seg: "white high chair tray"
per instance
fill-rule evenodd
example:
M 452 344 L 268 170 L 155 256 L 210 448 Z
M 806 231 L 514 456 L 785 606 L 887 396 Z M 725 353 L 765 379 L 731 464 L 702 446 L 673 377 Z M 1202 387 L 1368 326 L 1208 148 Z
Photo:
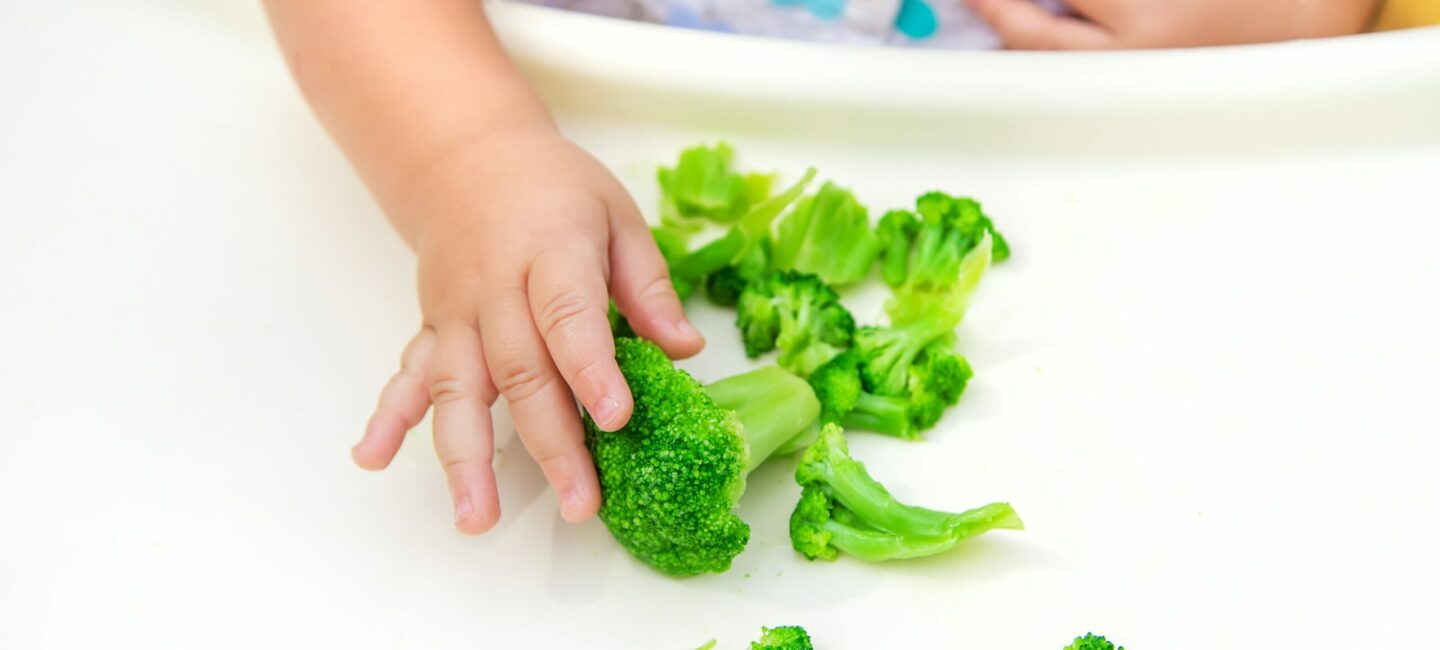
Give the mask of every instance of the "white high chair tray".
M 663 578 L 623 553 L 598 521 L 567 526 L 502 408 L 496 412 L 504 520 L 486 537 L 459 537 L 425 425 L 384 474 L 356 471 L 346 455 L 417 319 L 412 260 L 299 99 L 253 5 L 233 2 L 70 1 L 0 7 L 0 143 L 6 205 L 0 220 L 0 412 L 6 416 L 0 460 L 0 648 L 189 647 L 505 648 L 536 647 L 687 649 L 717 637 L 721 648 L 743 648 L 762 625 L 803 624 L 822 649 L 932 647 L 1056 650 L 1088 630 L 1143 648 L 1415 646 L 1432 636 L 1433 588 L 1440 581 L 1435 368 L 1440 367 L 1437 242 L 1440 234 L 1440 37 L 1432 30 L 1304 43 L 1180 52 L 1086 54 L 948 53 L 842 48 L 670 30 L 523 7 L 496 7 L 496 24 L 572 135 L 614 168 L 645 207 L 655 204 L 654 168 L 689 143 L 727 138 L 747 166 L 795 175 L 812 163 L 880 212 L 933 187 L 979 197 L 1013 244 L 1014 257 L 987 276 L 960 336 L 977 375 L 960 404 L 918 444 L 854 433 L 851 450 L 903 500 L 953 510 L 1006 499 L 1020 511 L 1028 530 L 991 533 L 946 556 L 880 565 L 806 562 L 789 548 L 785 522 L 797 491 L 786 459 L 757 471 L 740 509 L 754 534 L 730 573 L 685 580 Z M 729 314 L 695 299 L 692 309 L 711 346 L 684 366 L 704 380 L 745 369 Z M 882 290 L 846 295 L 862 322 L 877 319 Z

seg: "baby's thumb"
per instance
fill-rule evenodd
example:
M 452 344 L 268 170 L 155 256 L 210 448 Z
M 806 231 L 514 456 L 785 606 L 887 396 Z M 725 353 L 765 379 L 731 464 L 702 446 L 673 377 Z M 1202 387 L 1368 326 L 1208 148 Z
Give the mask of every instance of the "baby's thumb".
M 704 346 L 705 340 L 687 318 L 671 280 L 667 266 L 643 220 L 627 196 L 619 207 L 631 213 L 617 216 L 611 246 L 611 291 L 617 307 L 626 318 L 636 334 L 657 344 L 672 358 L 685 358 L 695 354 Z

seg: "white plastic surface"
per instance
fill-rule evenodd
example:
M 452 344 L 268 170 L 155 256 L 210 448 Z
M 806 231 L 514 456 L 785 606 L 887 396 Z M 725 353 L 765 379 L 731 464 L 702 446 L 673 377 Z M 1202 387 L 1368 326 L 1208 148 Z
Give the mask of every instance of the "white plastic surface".
M 902 498 L 949 509 L 1008 499 L 1028 522 L 1027 531 L 994 533 L 947 557 L 881 566 L 807 563 L 788 550 L 783 530 L 794 488 L 783 462 L 759 471 L 741 508 L 755 535 L 731 574 L 681 581 L 663 579 L 620 552 L 599 523 L 561 524 L 550 491 L 499 415 L 504 522 L 482 539 L 454 534 L 443 479 L 423 436 L 414 436 L 392 469 L 372 476 L 351 468 L 346 454 L 416 320 L 411 259 L 303 106 L 250 5 L 129 0 L 0 6 L 0 416 L 0 648 L 691 648 L 712 637 L 737 649 L 763 625 L 805 624 L 825 649 L 923 647 L 1052 650 L 1090 629 L 1137 648 L 1418 647 L 1433 638 L 1434 586 L 1439 583 L 1440 427 L 1434 396 L 1440 353 L 1435 243 L 1440 237 L 1440 145 L 1418 116 L 1435 90 L 1411 64 L 1440 59 L 1434 32 L 1202 53 L 1118 54 L 1076 59 L 1101 78 L 1185 59 L 1196 72 L 1150 78 L 1153 95 L 1210 97 L 1245 124 L 1279 106 L 1298 123 L 1312 118 L 1294 105 L 1359 105 L 1387 111 L 1348 73 L 1329 86 L 1305 63 L 1368 66 L 1375 84 L 1410 98 L 1392 134 L 1337 119 L 1328 125 L 1346 136 L 1293 149 L 1265 139 L 1198 148 L 1182 122 L 1168 122 L 1172 141 L 1190 143 L 1158 155 L 1072 140 L 1053 147 L 964 146 L 963 128 L 934 139 L 876 143 L 865 120 L 833 139 L 774 131 L 784 112 L 756 112 L 747 124 L 673 112 L 663 124 L 610 109 L 581 112 L 554 80 L 602 72 L 598 57 L 538 57 L 546 38 L 613 56 L 634 105 L 679 106 L 638 77 L 639 47 L 665 41 L 667 67 L 709 70 L 700 53 L 758 51 L 782 70 L 820 50 L 577 20 L 504 15 L 506 33 L 564 111 L 563 126 L 615 168 L 645 206 L 653 203 L 652 167 L 692 141 L 729 137 L 750 166 L 795 172 L 812 163 L 881 210 L 934 186 L 981 197 L 1014 244 L 1015 257 L 988 277 L 960 334 L 978 375 L 963 401 L 922 444 L 855 434 L 852 449 Z M 994 54 L 923 59 L 998 84 L 1020 69 L 1063 88 L 1067 58 Z M 796 77 L 804 94 L 763 77 L 749 86 L 725 85 L 717 109 L 780 97 L 818 116 L 837 85 Z M 712 347 L 686 367 L 709 379 L 743 368 L 725 312 L 695 306 Z M 1033 89 L 1035 102 L 1012 97 L 1014 133 L 1069 119 L 1063 97 Z M 1274 97 L 1248 102 L 1207 65 L 1275 72 Z M 866 66 L 864 82 L 877 83 L 891 52 L 825 52 Z M 862 320 L 876 316 L 874 294 L 850 296 Z M 959 89 L 933 95 L 974 119 Z

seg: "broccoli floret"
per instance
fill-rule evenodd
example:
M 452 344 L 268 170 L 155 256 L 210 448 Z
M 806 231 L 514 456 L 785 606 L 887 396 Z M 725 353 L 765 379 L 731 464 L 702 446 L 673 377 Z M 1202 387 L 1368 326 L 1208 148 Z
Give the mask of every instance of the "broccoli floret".
M 1066 646 L 1063 650 L 1124 650 L 1124 646 L 1117 646 L 1112 642 L 1108 641 L 1105 637 L 1088 633 L 1084 636 L 1075 638 L 1071 644 Z
M 707 296 L 712 303 L 724 307 L 733 307 L 738 304 L 739 298 L 747 283 L 736 266 L 732 265 L 723 268 L 707 276 L 705 282 Z
M 954 327 L 958 325 L 961 313 L 948 303 L 942 303 L 904 324 L 888 327 L 867 326 L 857 329 L 854 338 L 854 345 L 861 358 L 862 376 L 866 390 L 885 396 L 905 396 L 909 387 L 911 366 L 915 363 L 921 352 L 933 343 L 952 341 Z
M 729 169 L 734 151 L 728 144 L 721 142 L 712 147 L 701 145 L 682 150 L 675 167 L 661 167 L 656 174 L 662 191 L 661 206 L 662 223 L 674 228 L 693 231 L 700 229 L 699 218 L 721 223 L 732 223 L 740 219 L 750 206 L 763 200 L 768 196 L 773 179 L 773 175 L 757 174 L 743 175 Z
M 967 198 L 957 198 L 933 191 L 917 199 L 917 209 L 921 216 L 920 225 L 914 237 L 904 283 L 895 288 L 895 296 L 885 305 L 892 324 L 902 324 L 923 318 L 927 312 L 939 309 L 963 314 L 969 299 L 995 256 L 998 238 L 991 234 L 993 226 L 975 201 Z
M 893 288 L 904 284 L 908 274 L 911 244 L 921 224 L 912 212 L 905 210 L 893 210 L 885 214 L 876 226 L 876 233 L 882 248 L 882 276 L 885 283 Z
M 801 626 L 782 626 L 774 628 L 762 628 L 762 635 L 760 639 L 750 644 L 750 650 L 813 650 L 813 645 L 809 635 Z
M 919 438 L 920 432 L 935 425 L 946 408 L 955 404 L 972 374 L 969 366 L 963 357 L 950 351 L 948 337 L 924 347 L 907 370 L 906 392 L 903 396 L 876 395 L 865 390 L 862 378 L 863 358 L 859 352 L 853 349 L 840 354 L 811 373 L 809 380 L 822 406 L 821 421 L 838 423 L 844 428 L 875 432 L 911 440 Z
M 703 387 L 688 374 L 676 368 L 656 345 L 639 339 L 616 339 L 616 359 L 631 389 L 635 407 L 627 425 L 614 433 L 602 431 L 586 416 L 586 442 L 594 460 L 602 490 L 601 519 L 623 547 L 637 558 L 669 576 L 684 576 L 725 571 L 749 540 L 749 527 L 732 512 L 745 488 L 745 475 L 787 441 L 807 430 L 819 414 L 819 403 L 805 381 L 773 366 L 736 376 Z
M 920 430 L 928 429 L 936 424 L 946 408 L 957 403 L 973 374 L 967 359 L 953 351 L 953 336 L 944 336 L 923 348 L 908 370 L 907 388 L 911 405 L 911 417 L 916 428 Z
M 737 306 L 737 326 L 741 331 L 747 356 L 754 358 L 770 350 L 779 349 L 781 353 L 778 362 L 783 367 L 803 377 L 851 345 L 856 328 L 853 316 L 839 301 L 839 295 L 817 276 L 794 271 L 776 271 L 759 280 L 747 284 L 740 295 Z
M 827 182 L 815 194 L 801 199 L 778 226 L 772 262 L 773 269 L 796 270 L 815 274 L 834 286 L 850 284 L 865 278 L 880 252 L 881 245 L 876 233 L 871 229 L 867 209 L 857 201 L 850 191 Z
M 841 427 L 828 423 L 822 429 L 819 439 L 806 450 L 796 471 L 797 481 L 804 489 L 790 520 L 792 546 L 809 559 L 835 559 L 841 551 L 866 561 L 876 561 L 922 557 L 947 551 L 963 540 L 993 529 L 1021 529 L 1024 525 L 1009 504 L 995 503 L 961 513 L 941 512 L 900 503 L 878 482 L 871 477 L 863 464 L 851 457 Z

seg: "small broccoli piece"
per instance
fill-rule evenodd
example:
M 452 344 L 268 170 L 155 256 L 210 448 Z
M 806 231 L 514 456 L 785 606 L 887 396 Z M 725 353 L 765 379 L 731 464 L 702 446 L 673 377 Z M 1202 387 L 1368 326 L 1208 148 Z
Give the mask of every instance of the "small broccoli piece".
M 759 280 L 747 284 L 738 298 L 736 326 L 741 330 L 747 356 L 754 358 L 773 349 L 780 349 L 779 365 L 804 377 L 849 346 L 855 333 L 855 324 L 852 314 L 839 302 L 839 295 L 817 276 L 794 271 L 776 271 Z
M 724 307 L 733 307 L 737 305 L 741 294 L 748 283 L 736 266 L 732 265 L 723 268 L 707 276 L 705 282 L 707 296 L 712 303 Z
M 876 233 L 882 248 L 882 276 L 885 283 L 893 288 L 904 284 L 908 274 L 911 245 L 914 238 L 919 229 L 920 223 L 912 212 L 905 210 L 893 210 L 885 214 L 876 226 Z
M 886 327 L 867 326 L 857 329 L 854 338 L 854 345 L 861 358 L 862 377 L 866 390 L 885 396 L 905 396 L 909 387 L 911 367 L 922 352 L 933 343 L 952 340 L 954 328 L 958 325 L 962 312 L 951 303 L 941 303 L 901 325 Z
M 1082 637 L 1076 637 L 1071 644 L 1066 646 L 1063 650 L 1124 650 L 1124 646 L 1117 646 L 1112 642 L 1107 640 L 1105 637 L 1088 633 Z
M 813 646 L 810 636 L 801 626 L 782 626 L 774 628 L 762 628 L 762 635 L 760 639 L 750 644 L 750 650 L 813 650 Z
M 815 173 L 812 167 L 791 187 L 754 205 L 720 237 L 677 259 L 666 258 L 673 279 L 679 287 L 681 282 L 696 283 L 727 266 L 735 265 L 747 282 L 752 281 L 769 269 L 769 244 L 771 225 L 775 218 L 801 195 Z
M 786 442 L 809 429 L 819 413 L 819 403 L 805 381 L 773 366 L 732 377 L 704 387 L 674 365 L 656 345 L 639 339 L 616 339 L 616 360 L 631 389 L 635 406 L 628 424 L 616 432 L 602 432 L 586 414 L 586 442 L 596 466 L 603 494 L 599 516 L 624 549 L 666 575 L 683 576 L 725 571 L 749 540 L 749 527 L 732 512 L 745 488 L 745 475 Z
M 881 251 L 880 240 L 870 226 L 867 209 L 857 201 L 850 191 L 827 182 L 814 194 L 801 199 L 778 226 L 771 267 L 781 270 L 796 270 L 815 274 L 836 287 L 853 283 L 865 278 Z
M 914 237 L 905 282 L 895 289 L 895 296 L 885 305 L 892 324 L 901 324 L 922 318 L 927 313 L 937 309 L 958 312 L 962 318 L 970 297 L 994 258 L 997 238 L 990 233 L 992 227 L 976 202 L 967 198 L 957 198 L 938 192 L 932 192 L 917 198 L 917 209 L 921 216 L 919 228 Z
M 911 440 L 919 438 L 920 432 L 935 426 L 946 408 L 955 404 L 973 373 L 965 359 L 949 349 L 949 338 L 942 339 L 923 348 L 907 371 L 906 389 L 903 396 L 876 395 L 865 390 L 862 378 L 863 356 L 854 349 L 841 353 L 811 373 L 809 380 L 822 406 L 821 421 L 838 423 L 844 428 L 875 432 Z
M 730 169 L 734 151 L 728 144 L 721 142 L 712 147 L 701 145 L 682 150 L 675 167 L 663 167 L 658 170 L 657 177 L 662 191 L 661 212 L 662 223 L 673 228 L 694 231 L 699 229 L 698 218 L 721 223 L 732 223 L 740 219 L 753 204 L 764 200 L 769 194 L 773 176 L 760 174 L 742 175 Z
M 944 336 L 925 347 L 909 367 L 907 385 L 911 408 L 911 417 L 916 428 L 920 430 L 928 429 L 936 424 L 946 408 L 955 405 L 973 376 L 973 372 L 967 360 L 953 351 L 953 336 Z
M 960 541 L 994 529 L 1021 529 L 1024 525 L 1009 504 L 995 503 L 961 513 L 941 512 L 900 503 L 878 482 L 871 477 L 863 464 L 850 456 L 843 432 L 837 424 L 827 424 L 822 429 L 819 440 L 806 450 L 796 471 L 796 480 L 804 489 L 790 520 L 792 546 L 809 559 L 835 559 L 841 551 L 866 561 L 914 558 L 937 554 L 951 549 Z

